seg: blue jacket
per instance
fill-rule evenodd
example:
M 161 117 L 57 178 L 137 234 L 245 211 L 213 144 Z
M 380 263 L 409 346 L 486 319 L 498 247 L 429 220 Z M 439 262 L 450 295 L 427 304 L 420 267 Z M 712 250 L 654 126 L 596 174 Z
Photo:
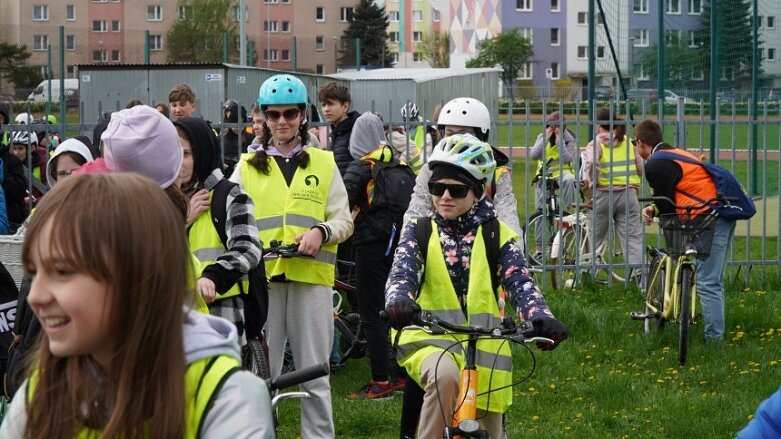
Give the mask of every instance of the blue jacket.
M 0 187 L 0 235 L 7 235 L 9 232 L 9 226 L 5 193 Z M 0 159 L 0 185 L 2 184 L 4 176 L 4 165 L 2 159 Z
M 781 437 L 781 386 L 776 392 L 759 405 L 754 417 L 743 430 L 738 433 L 737 437 L 740 439 L 749 439 L 776 438 Z

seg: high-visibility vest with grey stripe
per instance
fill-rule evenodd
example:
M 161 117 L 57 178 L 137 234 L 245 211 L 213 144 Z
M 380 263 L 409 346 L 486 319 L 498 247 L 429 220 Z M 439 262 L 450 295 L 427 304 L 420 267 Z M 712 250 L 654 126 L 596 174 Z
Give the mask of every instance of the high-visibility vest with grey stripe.
M 545 147 L 545 161 L 549 162 L 545 170 L 545 174 L 550 173 L 552 178 L 557 178 L 561 175 L 562 167 L 567 173 L 574 174 L 570 163 L 561 163 L 560 150 L 558 144 L 551 145 L 550 142 L 546 142 Z M 537 172 L 542 176 L 543 160 L 538 160 Z M 565 142 L 565 140 L 561 138 L 561 142 Z
M 476 233 L 471 255 L 467 299 L 467 315 L 464 315 L 449 275 L 440 243 L 437 225 L 432 222 L 432 232 L 428 243 L 418 243 L 428 246 L 424 282 L 416 302 L 424 310 L 432 311 L 433 315 L 454 324 L 479 326 L 490 328 L 501 326 L 501 315 L 495 292 L 491 291 L 491 273 L 496 267 L 489 268 L 485 246 L 480 228 Z M 480 409 L 503 413 L 511 405 L 512 391 L 510 387 L 485 394 L 490 390 L 510 385 L 512 381 L 512 356 L 508 343 L 501 340 L 484 339 L 477 342 L 476 363 L 479 376 L 477 405 Z M 431 335 L 415 327 L 404 328 L 399 339 L 398 353 L 399 363 L 405 367 L 410 377 L 423 387 L 420 369 L 424 360 L 431 355 L 440 355 L 445 348 L 454 358 L 460 369 L 465 363 L 466 335 Z M 518 236 L 506 224 L 500 222 L 500 244 Z
M 637 172 L 634 149 L 628 141 L 627 136 L 624 136 L 624 140 L 614 147 L 610 147 L 604 144 L 600 144 L 602 152 L 599 162 L 599 167 L 598 186 L 602 187 L 611 185 L 618 186 L 627 184 L 639 186 L 641 183 L 640 177 Z
M 214 264 L 218 257 L 222 256 L 226 251 L 222 244 L 219 236 L 215 229 L 211 211 L 211 208 L 202 213 L 189 229 L 188 235 L 189 247 L 194 256 L 198 259 L 201 271 L 210 265 Z M 249 283 L 245 274 L 240 281 L 229 290 L 223 294 L 217 294 L 217 300 L 238 295 L 242 293 L 247 294 L 249 290 Z M 211 206 L 213 191 L 209 191 L 209 201 Z
M 273 239 L 285 244 L 295 243 L 295 236 L 309 231 L 312 227 L 325 221 L 327 198 L 334 174 L 335 164 L 332 152 L 320 150 L 316 148 L 307 148 L 310 159 L 306 168 L 298 167 L 288 188 L 282 172 L 273 158 L 269 158 L 269 174 L 265 175 L 248 163 L 255 153 L 243 154 L 239 164 L 239 168 L 244 188 L 254 201 L 254 212 L 261 242 L 267 246 Z M 286 258 L 264 261 L 268 278 L 283 274 L 287 280 L 332 286 L 334 279 L 337 245 L 322 245 L 317 255 L 313 258 L 304 257 Z

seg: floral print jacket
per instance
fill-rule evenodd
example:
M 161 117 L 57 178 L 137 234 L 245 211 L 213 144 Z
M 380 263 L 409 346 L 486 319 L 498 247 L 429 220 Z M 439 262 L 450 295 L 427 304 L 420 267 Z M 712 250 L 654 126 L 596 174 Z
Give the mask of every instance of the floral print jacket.
M 454 220 L 446 220 L 436 213 L 429 214 L 438 226 L 440 242 L 454 289 L 464 309 L 466 302 L 472 247 L 479 225 L 488 221 L 496 216 L 493 204 L 487 197 L 483 197 L 465 214 Z M 543 297 L 535 287 L 535 282 L 529 275 L 522 252 L 515 239 L 504 244 L 500 250 L 501 282 L 508 295 L 510 305 L 526 320 L 531 320 L 541 317 L 554 317 Z M 420 246 L 427 244 L 417 242 L 415 221 L 410 221 L 404 227 L 386 285 L 386 304 L 404 300 L 415 300 L 418 293 L 424 268 Z

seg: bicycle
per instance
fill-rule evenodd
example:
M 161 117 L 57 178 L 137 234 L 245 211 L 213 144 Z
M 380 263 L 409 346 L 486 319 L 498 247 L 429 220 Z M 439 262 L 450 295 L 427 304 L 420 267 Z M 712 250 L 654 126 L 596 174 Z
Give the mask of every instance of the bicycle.
M 275 435 L 278 425 L 278 406 L 281 401 L 289 399 L 307 399 L 311 397 L 308 392 L 300 391 L 278 393 L 279 390 L 301 384 L 305 382 L 325 376 L 329 375 L 329 365 L 324 363 L 299 370 L 295 370 L 281 375 L 274 379 L 269 378 L 264 380 L 268 389 L 270 413 L 264 414 L 260 414 L 262 418 L 268 416 L 267 423 L 273 425 Z
M 632 320 L 642 320 L 644 333 L 648 334 L 663 330 L 666 322 L 677 322 L 679 329 L 678 352 L 678 361 L 682 366 L 686 361 L 690 326 L 694 322 L 697 296 L 696 287 L 696 258 L 707 257 L 710 251 L 717 214 L 710 209 L 702 213 L 701 209 L 715 202 L 726 202 L 723 197 L 715 197 L 702 203 L 690 205 L 678 205 L 668 197 L 656 196 L 638 199 L 642 202 L 657 201 L 665 201 L 686 212 L 659 215 L 659 224 L 665 237 L 667 249 L 648 247 L 651 263 L 644 295 L 644 311 L 629 313 Z
M 540 180 L 544 179 L 546 199 L 542 209 L 537 209 L 527 220 L 522 229 L 523 237 L 527 252 L 527 258 L 530 266 L 543 266 L 546 245 L 549 249 L 554 235 L 555 220 L 559 217 L 559 203 L 556 193 L 559 188 L 558 180 L 550 171 L 544 178 L 542 175 L 542 167 L 532 179 L 531 184 L 533 188 Z
M 433 335 L 466 335 L 466 340 L 455 336 L 455 341 L 443 351 L 442 356 L 451 349 L 466 343 L 465 357 L 465 365 L 461 372 L 456 411 L 452 415 L 449 427 L 446 419 L 443 437 L 450 438 L 488 438 L 488 432 L 481 429 L 476 417 L 477 412 L 478 383 L 479 377 L 476 363 L 477 353 L 477 341 L 483 338 L 500 339 L 510 342 L 523 344 L 533 342 L 554 343 L 550 339 L 534 335 L 534 328 L 530 321 L 515 322 L 512 317 L 504 317 L 500 326 L 492 328 L 485 328 L 478 326 L 468 326 L 454 325 L 435 316 L 429 311 L 421 311 L 415 320 L 416 326 L 407 327 L 403 330 L 419 329 Z M 514 386 L 530 378 L 536 367 L 535 357 L 532 351 L 527 348 L 532 360 L 531 370 L 524 378 L 509 385 Z M 388 318 L 387 313 L 382 312 L 383 318 Z M 499 389 L 488 390 L 488 393 Z M 397 338 L 394 344 L 399 343 Z

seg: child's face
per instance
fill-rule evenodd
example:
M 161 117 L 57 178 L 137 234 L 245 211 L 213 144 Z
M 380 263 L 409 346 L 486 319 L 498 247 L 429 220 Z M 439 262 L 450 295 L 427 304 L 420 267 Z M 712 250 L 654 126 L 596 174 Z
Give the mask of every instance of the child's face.
M 193 114 L 197 107 L 195 103 L 183 100 L 179 101 L 170 102 L 169 106 L 173 119 L 176 120 L 186 117 L 189 117 Z
M 27 269 L 33 277 L 28 299 L 30 305 L 47 336 L 51 353 L 58 357 L 64 357 L 80 355 L 90 355 L 102 366 L 109 367 L 112 354 L 108 312 L 110 308 L 109 289 L 108 285 L 74 269 L 63 256 L 49 249 L 53 221 L 49 221 L 31 249 L 31 264 Z
M 476 201 L 474 190 L 470 188 L 465 197 L 457 198 L 452 195 L 449 190 L 443 191 L 445 192 L 438 196 L 432 194 L 433 204 L 437 212 L 446 220 L 452 220 L 456 219 L 465 213 L 469 211 Z M 453 179 L 446 178 L 435 181 L 441 183 L 448 185 L 455 185 L 464 186 L 463 182 Z
M 59 181 L 70 176 L 73 170 L 77 169 L 81 166 L 74 158 L 67 154 L 62 155 L 57 157 L 56 163 L 55 174 L 56 180 Z
M 27 161 L 27 147 L 26 145 L 18 144 L 13 144 L 10 148 L 10 152 L 22 161 L 25 162 Z
M 349 108 L 349 102 L 345 102 L 343 103 L 336 99 L 332 99 L 320 103 L 323 115 L 328 122 L 334 124 L 338 124 L 346 119 Z
M 194 159 L 192 153 L 191 142 L 187 139 L 179 136 L 180 143 L 183 149 L 183 160 L 181 169 L 179 175 L 178 179 L 178 183 L 180 187 L 190 181 L 193 175 L 194 163 Z
M 255 114 L 253 114 L 253 127 L 252 125 L 253 131 L 255 136 L 259 136 L 262 134 L 263 128 L 262 129 L 263 123 L 263 115 L 259 113 Z
M 265 118 L 269 126 L 273 139 L 278 142 L 286 143 L 292 141 L 296 136 L 305 115 L 296 105 L 279 105 L 277 106 L 269 106 L 265 112 Z

